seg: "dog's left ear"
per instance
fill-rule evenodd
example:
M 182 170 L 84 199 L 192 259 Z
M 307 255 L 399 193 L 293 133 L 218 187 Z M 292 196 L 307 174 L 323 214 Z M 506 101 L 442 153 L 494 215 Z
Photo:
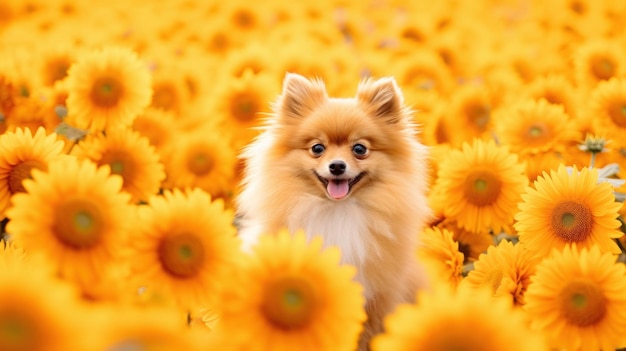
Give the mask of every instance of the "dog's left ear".
M 402 120 L 404 114 L 403 97 L 401 92 L 394 79 L 390 77 L 387 77 L 376 80 L 368 79 L 361 82 L 358 87 L 356 96 L 358 101 L 373 117 L 382 119 L 388 124 L 395 124 Z
M 283 83 L 283 91 L 280 97 L 277 105 L 279 114 L 286 122 L 290 122 L 304 118 L 311 114 L 313 110 L 322 104 L 326 101 L 327 95 L 324 84 L 320 79 L 310 80 L 300 75 L 292 73 L 287 73 Z

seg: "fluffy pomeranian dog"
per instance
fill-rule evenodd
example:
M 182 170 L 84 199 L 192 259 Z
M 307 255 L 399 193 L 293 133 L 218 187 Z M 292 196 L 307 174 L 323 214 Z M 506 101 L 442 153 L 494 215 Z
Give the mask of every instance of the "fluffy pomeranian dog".
M 365 350 L 371 337 L 382 330 L 384 317 L 399 303 L 415 301 L 416 290 L 424 283 L 424 276 L 416 260 L 416 240 L 424 225 L 431 218 L 426 198 L 427 176 L 426 147 L 418 142 L 410 111 L 404 104 L 402 95 L 393 78 L 369 79 L 360 82 L 355 98 L 333 98 L 328 96 L 323 82 L 288 73 L 283 81 L 283 90 L 273 107 L 274 112 L 262 134 L 243 151 L 245 167 L 241 191 L 237 199 L 240 236 L 248 249 L 256 243 L 260 235 L 275 233 L 284 228 L 292 232 L 303 229 L 308 237 L 322 236 L 325 244 L 340 247 L 343 263 L 357 267 L 357 281 L 363 285 L 368 317 L 358 348 Z

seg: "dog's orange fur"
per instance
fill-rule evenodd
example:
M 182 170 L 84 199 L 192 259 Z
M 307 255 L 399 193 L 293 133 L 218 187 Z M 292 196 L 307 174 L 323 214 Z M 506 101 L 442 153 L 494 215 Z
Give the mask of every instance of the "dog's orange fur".
M 241 216 L 240 235 L 246 247 L 254 245 L 260 235 L 275 233 L 284 227 L 293 232 L 302 228 L 309 236 L 322 235 L 325 245 L 337 245 L 342 251 L 342 262 L 358 267 L 357 280 L 363 285 L 368 319 L 360 344 L 363 351 L 371 337 L 382 330 L 382 320 L 398 303 L 414 301 L 416 291 L 425 280 L 415 259 L 416 238 L 431 215 L 425 197 L 427 183 L 426 148 L 417 141 L 409 110 L 404 106 L 401 92 L 392 78 L 365 80 L 359 85 L 355 98 L 328 98 L 323 81 L 312 81 L 295 74 L 288 74 L 284 80 L 283 91 L 274 107 L 274 113 L 262 135 L 247 148 L 243 155 L 246 165 L 242 190 L 237 201 L 238 211 Z M 359 174 L 363 175 L 342 199 L 335 199 L 327 189 L 324 179 L 338 178 L 329 172 L 329 163 L 338 160 L 346 162 L 346 171 L 342 177 L 352 180 Z M 368 150 L 366 155 L 357 155 L 352 148 L 359 143 Z M 314 144 L 324 145 L 323 152 L 316 154 L 311 150 Z

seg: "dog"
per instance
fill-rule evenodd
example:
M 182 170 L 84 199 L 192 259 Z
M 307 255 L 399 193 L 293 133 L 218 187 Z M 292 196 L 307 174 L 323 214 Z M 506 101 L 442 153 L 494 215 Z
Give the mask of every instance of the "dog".
M 393 78 L 365 79 L 359 83 L 355 98 L 334 98 L 328 96 L 324 82 L 288 72 L 284 78 L 282 92 L 273 106 L 273 110 L 262 133 L 243 152 L 244 169 L 241 190 L 236 200 L 237 212 L 239 216 L 239 233 L 245 249 L 252 247 L 261 235 L 273 233 L 285 228 L 292 232 L 303 229 L 308 237 L 322 236 L 324 244 L 340 247 L 342 263 L 357 267 L 356 279 L 363 287 L 368 318 L 359 342 L 359 350 L 366 350 L 371 337 L 383 330 L 383 320 L 399 303 L 414 303 L 417 290 L 426 284 L 425 275 L 416 259 L 416 244 L 419 234 L 432 215 L 428 206 L 426 195 L 428 184 L 427 147 L 418 141 L 416 128 L 412 121 L 412 111 L 404 105 L 402 93 Z

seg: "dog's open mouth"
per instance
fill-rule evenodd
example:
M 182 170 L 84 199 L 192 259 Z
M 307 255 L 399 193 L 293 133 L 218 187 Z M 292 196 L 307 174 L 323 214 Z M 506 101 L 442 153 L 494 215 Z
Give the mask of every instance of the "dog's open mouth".
M 338 200 L 343 198 L 347 196 L 350 192 L 352 188 L 356 183 L 362 179 L 364 172 L 359 173 L 356 177 L 352 178 L 334 178 L 328 179 L 321 176 L 315 172 L 316 176 L 322 183 L 326 188 L 327 194 L 332 198 Z

